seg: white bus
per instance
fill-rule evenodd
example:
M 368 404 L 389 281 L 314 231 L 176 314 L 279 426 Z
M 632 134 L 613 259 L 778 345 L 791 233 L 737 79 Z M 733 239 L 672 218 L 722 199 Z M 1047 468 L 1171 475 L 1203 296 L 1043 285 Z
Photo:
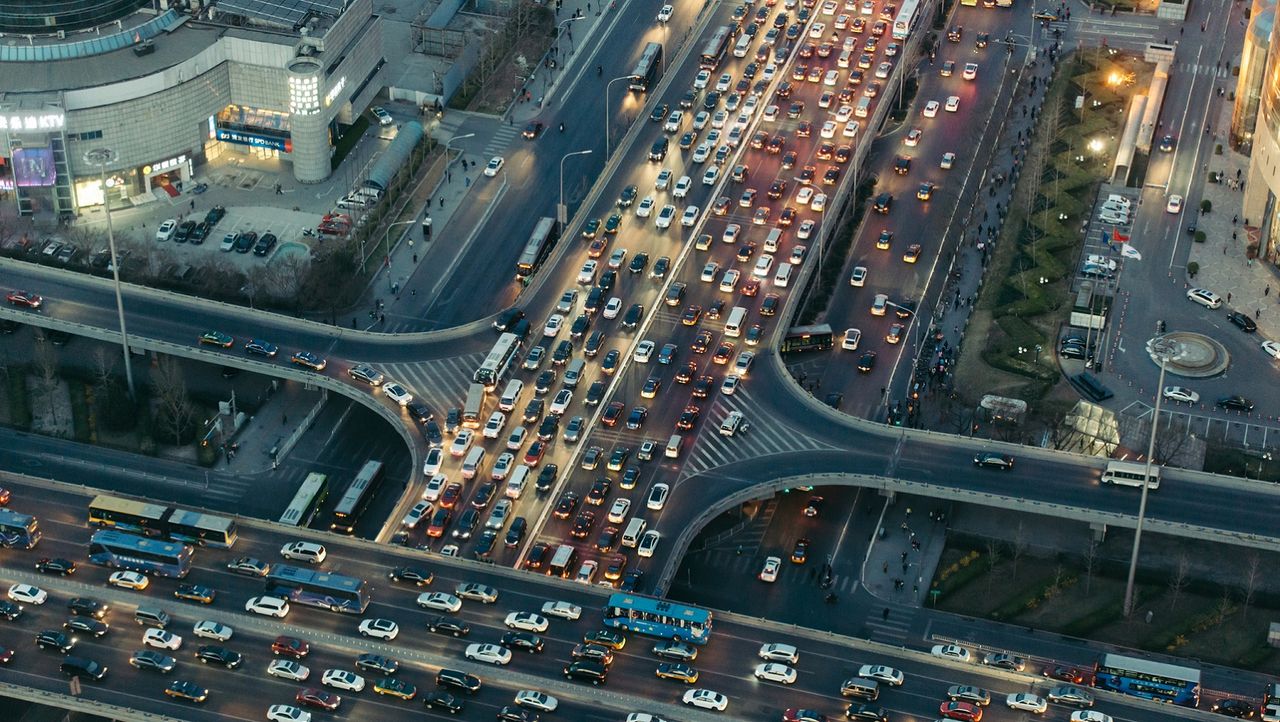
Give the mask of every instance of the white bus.
M 1154 490 L 1160 486 L 1160 466 L 1152 464 L 1150 468 L 1150 476 L 1147 475 L 1147 464 L 1143 462 L 1110 461 L 1102 474 L 1101 483 L 1136 487 L 1140 487 L 1144 480 L 1146 480 L 1148 488 Z
M 462 418 L 462 426 L 466 428 L 475 429 L 480 427 L 481 423 L 480 416 L 486 392 L 485 386 L 478 383 L 474 383 L 469 386 Z
M 520 349 L 520 338 L 513 333 L 503 333 L 490 351 L 485 360 L 473 374 L 473 382 L 484 385 L 487 391 L 493 391 L 499 382 L 507 373 Z
M 907 39 L 911 31 L 915 29 L 919 17 L 921 4 L 920 0 L 904 0 L 898 13 L 894 20 L 891 32 L 892 38 L 896 40 L 903 40 Z
M 747 312 L 746 308 L 739 306 L 735 306 L 730 313 L 725 324 L 725 335 L 731 337 L 740 337 L 742 326 L 746 318 Z

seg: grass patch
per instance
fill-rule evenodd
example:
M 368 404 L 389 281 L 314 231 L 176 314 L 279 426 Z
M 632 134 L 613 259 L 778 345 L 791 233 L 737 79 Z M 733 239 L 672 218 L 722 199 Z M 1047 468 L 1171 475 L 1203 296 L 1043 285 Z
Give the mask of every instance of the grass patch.
M 364 114 L 360 114 L 352 125 L 348 127 L 346 132 L 335 145 L 333 154 L 331 158 L 331 168 L 336 170 L 351 151 L 366 133 L 370 126 L 370 121 Z
M 10 422 L 15 428 L 25 431 L 30 431 L 33 421 L 33 413 L 29 391 L 27 387 L 25 369 L 19 368 L 11 368 L 6 376 L 7 382 L 7 397 L 9 404 L 9 416 Z

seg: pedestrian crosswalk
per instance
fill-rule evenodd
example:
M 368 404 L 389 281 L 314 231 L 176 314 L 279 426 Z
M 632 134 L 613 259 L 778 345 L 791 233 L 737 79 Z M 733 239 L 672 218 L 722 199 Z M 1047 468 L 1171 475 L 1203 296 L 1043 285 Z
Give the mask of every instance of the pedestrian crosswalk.
M 398 381 L 407 386 L 416 397 L 424 400 L 432 409 L 437 411 L 462 406 L 474 372 L 484 360 L 486 354 L 481 352 L 465 355 L 419 362 L 385 364 L 380 367 L 389 379 Z
M 866 617 L 865 624 L 868 630 L 868 637 L 873 641 L 891 644 L 900 644 L 909 638 L 912 623 L 920 608 L 891 602 L 886 602 L 878 606 L 874 605 Z
M 699 555 L 699 564 L 709 569 L 714 569 L 725 579 L 753 578 L 758 575 L 764 563 L 766 555 L 760 554 L 737 553 L 735 548 L 708 550 Z M 776 584 L 790 587 L 809 586 L 815 589 L 821 588 L 819 576 L 821 572 L 822 563 L 794 564 L 784 558 L 783 563 L 779 570 Z M 857 574 L 833 574 L 832 585 L 826 590 L 841 596 L 850 595 L 857 591 L 859 580 Z
M 769 411 L 745 386 L 741 386 L 732 396 L 719 395 L 708 409 L 704 410 L 702 430 L 689 451 L 681 473 L 681 478 L 687 478 L 712 469 L 747 459 L 759 459 L 770 456 L 798 451 L 832 449 L 831 445 L 813 438 L 798 430 L 779 425 L 767 425 Z M 742 412 L 750 428 L 731 437 L 721 436 L 718 432 L 720 424 L 734 410 Z
M 483 149 L 482 154 L 486 158 L 503 155 L 506 150 L 519 133 L 520 131 L 512 125 L 499 125 L 494 132 L 490 134 L 489 139 Z

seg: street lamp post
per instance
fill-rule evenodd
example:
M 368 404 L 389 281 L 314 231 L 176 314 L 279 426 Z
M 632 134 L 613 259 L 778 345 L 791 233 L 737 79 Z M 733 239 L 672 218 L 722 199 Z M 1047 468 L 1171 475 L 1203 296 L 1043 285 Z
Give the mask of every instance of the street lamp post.
M 1141 486 L 1140 499 L 1135 533 L 1127 579 L 1123 607 L 1124 615 L 1127 619 L 1133 611 L 1135 578 L 1149 489 L 1149 482 L 1154 461 L 1153 457 L 1167 362 L 1177 351 L 1177 343 L 1160 337 L 1152 342 L 1151 353 L 1159 358 L 1160 370 L 1150 434 L 1143 482 Z
M 391 229 L 400 225 L 416 224 L 418 220 L 399 221 L 389 224 L 384 234 L 384 244 L 386 248 L 386 263 L 389 288 L 390 292 L 394 294 L 396 291 L 392 280 L 393 276 L 390 265 L 390 254 L 391 250 L 389 237 Z
M 445 149 L 445 153 L 447 160 L 447 166 L 451 166 L 452 160 L 448 158 L 452 142 L 474 137 L 477 133 L 469 133 L 464 135 L 452 137 L 446 142 Z
M 606 85 L 606 100 L 604 112 L 606 143 L 606 157 L 610 156 L 610 145 L 611 141 L 609 127 L 609 120 L 612 109 L 609 103 L 609 95 L 611 86 L 616 82 L 624 80 L 630 80 L 635 76 L 625 75 L 610 80 Z
M 557 209 L 557 219 L 562 230 L 567 223 L 567 208 L 564 201 L 564 164 L 568 157 L 579 155 L 585 155 L 593 153 L 592 148 L 568 153 L 562 156 L 560 163 L 559 192 L 559 203 Z
M 135 387 L 131 367 L 131 356 L 129 348 L 119 272 L 120 265 L 115 242 L 110 209 L 110 200 L 105 176 L 106 166 L 116 160 L 117 154 L 110 148 L 96 148 L 85 153 L 83 158 L 86 162 L 99 168 L 105 215 L 107 224 L 107 231 L 119 324 L 120 328 L 125 373 L 130 399 L 136 399 Z
M 581 17 L 571 17 L 559 23 L 557 27 L 557 39 L 563 33 L 569 23 L 584 19 L 586 18 L 579 16 Z M 571 33 L 568 36 L 571 47 L 572 45 L 572 38 Z

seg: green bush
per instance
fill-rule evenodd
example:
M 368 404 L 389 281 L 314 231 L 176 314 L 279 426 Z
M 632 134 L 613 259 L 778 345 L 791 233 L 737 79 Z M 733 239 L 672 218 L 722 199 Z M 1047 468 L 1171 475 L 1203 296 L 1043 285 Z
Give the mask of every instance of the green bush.
M 1207 199 L 1201 201 L 1201 212 L 1205 214 L 1211 212 L 1212 208 L 1212 202 Z
M 933 588 L 939 592 L 939 599 L 949 594 L 954 593 L 983 576 L 988 571 L 985 564 L 971 563 L 966 566 L 962 566 L 959 570 L 942 580 L 934 582 Z
M 1205 232 L 1201 230 L 1197 230 L 1193 237 L 1195 242 L 1200 243 L 1206 242 L 1207 236 Z
M 1064 625 L 1061 631 L 1065 636 L 1088 637 L 1093 631 L 1119 620 L 1123 615 L 1123 600 L 1117 600 L 1090 612 L 1088 612 Z

